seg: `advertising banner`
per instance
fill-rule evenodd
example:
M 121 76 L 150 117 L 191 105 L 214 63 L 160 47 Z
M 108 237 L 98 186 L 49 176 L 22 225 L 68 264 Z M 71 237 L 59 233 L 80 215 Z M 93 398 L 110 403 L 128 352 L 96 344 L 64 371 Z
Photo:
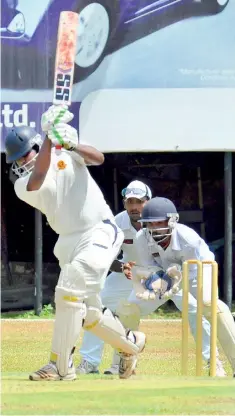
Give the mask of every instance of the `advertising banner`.
M 105 152 L 148 151 L 214 151 L 235 150 L 234 132 L 235 128 L 235 0 L 39 0 L 1 0 L 1 81 L 2 95 L 0 128 L 1 132 L 1 151 L 4 151 L 4 137 L 10 128 L 26 123 L 40 131 L 40 114 L 51 105 L 57 32 L 60 12 L 64 10 L 79 12 L 79 20 L 72 111 L 76 114 L 72 124 L 79 129 L 80 137 Z

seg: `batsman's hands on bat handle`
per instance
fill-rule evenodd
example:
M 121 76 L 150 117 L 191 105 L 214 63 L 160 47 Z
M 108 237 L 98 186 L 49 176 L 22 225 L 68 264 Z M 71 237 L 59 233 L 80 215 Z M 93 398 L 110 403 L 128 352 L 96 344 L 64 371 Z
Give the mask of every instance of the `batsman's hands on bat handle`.
M 70 111 L 69 113 L 68 106 L 63 104 L 61 105 L 53 105 L 49 107 L 47 111 L 42 114 L 41 119 L 41 125 L 42 131 L 47 132 L 53 128 L 55 126 L 61 123 L 69 123 L 74 117 L 74 116 Z
M 73 127 L 69 125 L 64 123 L 60 123 L 55 126 L 50 130 L 48 131 L 47 135 L 49 139 L 55 146 L 60 145 L 67 150 L 71 151 L 75 149 L 77 147 L 79 140 L 77 130 Z
M 127 279 L 131 280 L 132 278 L 132 271 L 133 265 L 134 267 L 136 263 L 132 261 L 130 261 L 128 262 L 123 264 L 122 267 L 122 271 L 125 275 Z

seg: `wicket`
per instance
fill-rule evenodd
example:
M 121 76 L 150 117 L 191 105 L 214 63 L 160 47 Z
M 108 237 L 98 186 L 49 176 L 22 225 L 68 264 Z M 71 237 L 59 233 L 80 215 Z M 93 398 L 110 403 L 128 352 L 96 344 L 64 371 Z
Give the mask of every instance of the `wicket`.
M 216 375 L 216 355 L 217 333 L 217 315 L 218 271 L 218 265 L 216 261 L 210 261 L 188 260 L 183 263 L 183 275 L 182 286 L 183 294 L 182 317 L 182 364 L 181 375 L 188 375 L 188 356 L 189 344 L 188 305 L 189 281 L 188 277 L 189 273 L 189 265 L 196 264 L 197 266 L 197 319 L 196 342 L 196 376 L 202 376 L 202 328 L 203 306 L 203 265 L 208 264 L 212 266 L 211 304 L 210 319 L 211 327 L 210 350 L 210 376 L 213 377 Z

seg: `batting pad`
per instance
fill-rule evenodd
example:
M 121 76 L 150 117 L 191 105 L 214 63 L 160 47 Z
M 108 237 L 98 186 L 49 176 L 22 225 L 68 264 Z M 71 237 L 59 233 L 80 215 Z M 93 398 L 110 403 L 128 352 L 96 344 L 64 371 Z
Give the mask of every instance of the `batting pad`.
M 233 372 L 235 372 L 235 324 L 231 313 L 228 307 L 225 303 L 218 299 L 217 305 L 218 303 L 218 313 L 217 324 L 218 338 L 221 345 L 227 358 L 232 366 Z
M 90 307 L 87 310 L 86 318 L 84 324 L 84 329 L 91 331 L 95 335 L 102 339 L 105 342 L 111 345 L 115 349 L 119 352 L 123 352 L 127 354 L 134 355 L 138 354 L 139 348 L 135 343 L 135 337 L 131 331 L 127 332 L 120 321 L 109 309 L 105 308 L 102 311 L 96 308 Z
M 227 358 L 231 365 L 234 372 L 235 370 L 235 324 L 231 313 L 228 307 L 225 303 L 220 300 L 217 300 L 217 333 L 218 339 L 221 345 Z M 210 320 L 211 314 L 211 306 L 208 302 L 208 304 L 204 305 L 204 313 L 206 317 Z
M 123 325 L 126 329 L 137 330 L 138 330 L 140 321 L 140 309 L 138 305 L 130 303 L 125 300 L 121 299 L 118 304 L 116 309 L 116 313 L 119 319 Z
M 53 336 L 51 357 L 50 360 L 56 364 L 58 371 L 61 376 L 66 376 L 68 372 L 69 361 L 71 354 L 71 352 L 78 339 L 82 325 L 83 320 L 86 315 L 86 307 L 81 298 L 81 292 L 70 289 L 67 289 L 57 286 L 55 292 L 56 315 L 55 320 Z

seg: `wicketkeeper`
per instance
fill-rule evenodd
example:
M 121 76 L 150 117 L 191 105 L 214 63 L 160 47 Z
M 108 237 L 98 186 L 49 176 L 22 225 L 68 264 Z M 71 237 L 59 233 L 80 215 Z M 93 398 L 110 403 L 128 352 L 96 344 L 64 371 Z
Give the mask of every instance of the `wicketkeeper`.
M 131 269 L 134 288 L 128 300 L 129 304 L 124 313 L 118 314 L 124 325 L 126 320 L 130 326 L 130 321 L 136 322 L 136 307 L 138 307 L 140 316 L 146 316 L 154 311 L 169 299 L 173 301 L 178 309 L 182 312 L 182 301 L 183 295 L 181 287 L 182 274 L 181 270 L 183 262 L 187 260 L 214 260 L 214 255 L 205 242 L 194 230 L 185 225 L 178 223 L 179 217 L 175 205 L 167 198 L 155 197 L 146 203 L 143 209 L 141 222 L 146 226 L 136 234 L 136 242 L 138 253 L 138 263 L 141 267 L 135 266 Z M 231 313 L 227 305 L 218 298 L 217 305 L 218 338 L 235 376 L 235 324 Z M 203 266 L 203 305 L 204 309 L 203 326 L 203 357 L 209 364 L 210 356 L 210 324 L 205 318 L 210 319 L 211 300 L 212 268 L 209 264 Z M 189 272 L 189 320 L 192 334 L 196 340 L 197 286 L 197 265 L 190 265 Z M 216 376 L 226 376 L 217 352 Z

